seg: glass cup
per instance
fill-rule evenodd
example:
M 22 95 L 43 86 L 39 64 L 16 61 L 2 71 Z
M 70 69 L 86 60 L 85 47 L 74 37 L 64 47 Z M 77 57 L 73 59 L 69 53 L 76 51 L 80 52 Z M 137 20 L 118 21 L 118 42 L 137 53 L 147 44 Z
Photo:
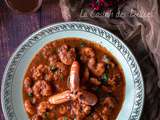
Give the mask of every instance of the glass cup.
M 20 13 L 31 13 L 35 12 L 41 7 L 42 3 L 43 0 L 5 0 L 6 3 L 9 8 L 14 11 Z

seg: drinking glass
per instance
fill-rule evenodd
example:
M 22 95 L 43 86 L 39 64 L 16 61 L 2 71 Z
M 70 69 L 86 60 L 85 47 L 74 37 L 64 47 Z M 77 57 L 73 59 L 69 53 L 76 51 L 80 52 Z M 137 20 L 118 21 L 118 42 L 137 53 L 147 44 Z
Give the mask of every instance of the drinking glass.
M 30 13 L 35 12 L 41 7 L 42 3 L 43 0 L 5 0 L 6 3 L 9 8 L 14 11 L 20 13 Z

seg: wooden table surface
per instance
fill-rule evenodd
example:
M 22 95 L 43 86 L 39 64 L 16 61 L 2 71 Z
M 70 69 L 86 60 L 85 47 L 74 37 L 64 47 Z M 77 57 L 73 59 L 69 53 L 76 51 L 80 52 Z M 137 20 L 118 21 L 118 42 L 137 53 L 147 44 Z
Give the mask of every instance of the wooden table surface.
M 17 14 L 8 9 L 8 8 L 5 3 L 4 0 L 0 0 L 0 86 L 4 70 L 7 63 L 10 57 L 15 50 L 24 40 L 27 37 L 32 33 L 45 26 L 51 24 L 58 22 L 62 22 L 63 20 L 58 2 L 57 0 L 43 0 L 43 4 L 41 8 L 38 12 L 31 14 L 26 15 L 24 14 Z M 152 111 L 152 115 L 151 116 L 148 112 L 146 113 L 144 113 L 149 109 L 154 107 L 150 106 L 149 107 L 150 100 L 149 100 L 145 103 L 144 107 L 145 112 L 144 112 L 143 113 L 143 117 L 145 117 L 140 120 L 145 120 L 155 118 L 155 119 L 152 120 L 160 120 L 159 118 L 157 118 L 153 117 L 158 113 L 156 110 L 150 110 L 148 111 Z M 3 114 L 1 107 L 1 103 L 0 105 L 0 120 L 5 120 Z
M 8 9 L 4 1 L 5 0 L 0 0 L 0 84 L 2 79 L 2 78 L 5 67 L 10 57 L 20 43 L 22 43 L 24 39 L 34 32 L 40 28 L 44 27 L 44 26 L 58 22 L 62 22 L 63 20 L 60 10 L 59 6 L 58 5 L 58 1 L 54 0 L 44 0 L 41 8 L 38 12 L 31 14 L 26 15 L 24 14 L 17 14 Z M 4 117 L 2 112 L 1 105 L 0 107 L 0 120 L 4 120 Z

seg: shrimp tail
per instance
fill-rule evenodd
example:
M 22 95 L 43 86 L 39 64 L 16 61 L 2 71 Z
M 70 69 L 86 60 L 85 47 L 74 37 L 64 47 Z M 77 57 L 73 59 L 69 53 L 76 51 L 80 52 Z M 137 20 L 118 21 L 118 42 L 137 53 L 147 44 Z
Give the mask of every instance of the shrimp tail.
M 79 89 L 79 82 L 80 80 L 79 75 L 80 67 L 78 62 L 76 61 L 74 61 L 71 67 L 70 74 L 70 88 L 71 92 L 77 92 Z

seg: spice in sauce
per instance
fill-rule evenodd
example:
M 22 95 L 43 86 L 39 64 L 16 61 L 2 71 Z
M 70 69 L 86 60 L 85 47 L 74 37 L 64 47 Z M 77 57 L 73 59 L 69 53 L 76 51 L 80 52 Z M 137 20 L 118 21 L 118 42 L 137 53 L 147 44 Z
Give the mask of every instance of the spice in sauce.
M 24 77 L 23 92 L 24 103 L 25 109 L 28 114 L 28 117 L 32 120 L 38 115 L 37 119 L 58 120 L 99 120 L 115 120 L 122 106 L 124 100 L 125 92 L 125 79 L 123 71 L 117 60 L 114 57 L 107 49 L 100 45 L 80 38 L 64 38 L 49 43 L 42 48 L 35 56 L 30 64 L 28 69 Z M 96 66 L 104 61 L 105 65 L 105 72 L 100 76 L 95 76 L 98 74 L 91 72 L 92 68 L 88 66 L 88 61 L 83 61 L 87 58 L 83 56 L 90 55 L 89 52 L 96 55 L 91 58 L 87 59 L 93 59 L 93 57 L 96 59 Z M 70 82 L 71 78 L 71 66 L 72 68 L 72 77 L 76 75 L 78 81 Z M 71 65 L 66 64 L 66 61 L 74 60 L 75 57 L 76 62 L 69 64 Z M 68 94 L 76 97 L 73 98 L 64 98 Z M 72 90 L 78 90 L 70 93 L 71 85 L 73 85 L 78 87 L 72 87 Z M 80 72 L 77 77 L 78 70 Z M 80 91 L 76 88 L 80 88 L 81 92 Z M 102 67 L 98 70 L 103 69 Z M 86 77 L 84 80 L 84 76 Z M 51 102 L 50 104 L 47 102 Z M 97 102 L 96 97 L 98 100 Z M 79 66 L 79 68 L 76 67 Z M 80 86 L 77 85 L 80 84 Z M 46 109 L 42 108 L 48 108 Z

